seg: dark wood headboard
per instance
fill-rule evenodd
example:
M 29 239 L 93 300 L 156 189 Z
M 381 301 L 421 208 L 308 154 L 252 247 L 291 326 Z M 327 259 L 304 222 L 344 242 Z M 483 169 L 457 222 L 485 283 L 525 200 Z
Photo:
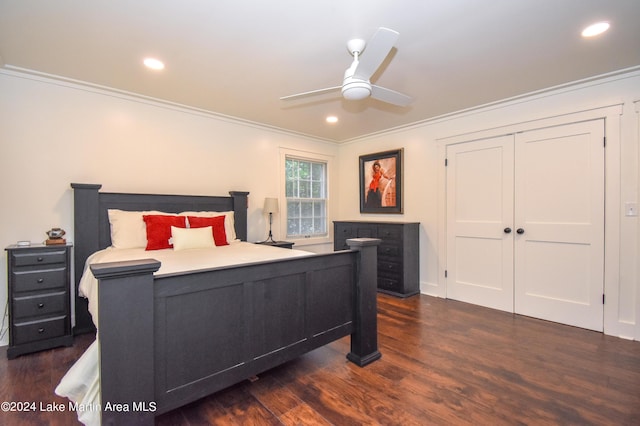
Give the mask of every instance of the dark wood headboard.
M 95 330 L 94 326 L 88 311 L 86 299 L 78 296 L 78 285 L 81 278 L 86 260 L 93 253 L 111 245 L 110 228 L 107 209 L 115 209 L 134 211 L 155 210 L 170 213 L 179 213 L 185 211 L 234 211 L 235 227 L 237 238 L 247 241 L 247 218 L 248 192 L 231 191 L 229 196 L 207 196 L 113 193 L 100 192 L 101 184 L 87 184 L 71 183 L 74 193 L 74 263 L 76 294 L 75 301 L 75 310 L 76 316 L 74 330 L 74 335 Z

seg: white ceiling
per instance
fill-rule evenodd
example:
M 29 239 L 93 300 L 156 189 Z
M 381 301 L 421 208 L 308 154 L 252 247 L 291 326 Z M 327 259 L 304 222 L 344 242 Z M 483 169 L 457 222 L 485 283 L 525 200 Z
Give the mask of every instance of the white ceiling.
M 279 0 L 266 1 L 256 0 L 0 0 L 0 53 L 5 69 L 41 73 L 118 89 L 337 142 L 350 139 L 558 85 L 640 66 L 640 0 Z M 344 71 L 353 61 L 345 46 L 350 38 L 370 38 L 380 25 L 400 32 L 400 40 L 371 82 L 411 95 L 415 101 L 407 108 L 394 107 L 375 100 L 345 101 L 338 94 L 287 102 L 279 100 L 280 96 L 340 85 Z M 581 28 L 597 20 L 609 20 L 612 29 L 596 39 L 581 39 Z M 164 72 L 151 72 L 140 65 L 144 56 L 155 56 L 167 63 Z M 339 116 L 339 124 L 327 125 L 324 120 L 327 115 Z

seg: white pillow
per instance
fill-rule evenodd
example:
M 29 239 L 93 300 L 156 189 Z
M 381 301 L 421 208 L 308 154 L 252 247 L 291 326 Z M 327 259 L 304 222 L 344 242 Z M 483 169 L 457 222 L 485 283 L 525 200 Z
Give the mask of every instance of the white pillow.
M 199 248 L 206 248 L 215 247 L 212 228 L 211 226 L 199 228 L 180 228 L 171 226 L 172 240 L 174 250 L 181 250 Z
M 178 215 L 183 216 L 210 217 L 216 217 L 221 215 L 225 215 L 225 232 L 228 243 L 230 243 L 237 239 L 235 230 L 234 217 L 234 211 L 212 212 L 214 211 L 191 211 L 189 212 L 182 212 Z
M 169 213 L 158 211 L 126 211 L 115 209 L 108 209 L 108 214 L 110 225 L 110 230 L 112 247 L 117 248 L 145 248 L 147 245 L 147 240 L 146 225 L 143 219 L 143 215 L 176 215 L 173 213 Z

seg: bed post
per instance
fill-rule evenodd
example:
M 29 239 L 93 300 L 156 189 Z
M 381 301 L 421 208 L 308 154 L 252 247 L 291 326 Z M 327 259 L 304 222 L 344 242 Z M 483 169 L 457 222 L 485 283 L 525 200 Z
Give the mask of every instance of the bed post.
M 248 192 L 236 191 L 230 191 L 229 194 L 233 198 L 234 218 L 236 234 L 237 238 L 243 241 L 247 241 L 247 226 Z
M 152 259 L 97 264 L 91 265 L 91 270 L 99 282 L 98 309 L 99 313 L 100 371 L 102 425 L 119 425 L 124 424 L 153 425 L 156 410 L 155 393 L 154 338 L 154 280 L 153 273 L 159 269 L 161 263 Z
M 359 259 L 357 263 L 356 277 L 355 312 L 355 330 L 351 337 L 351 352 L 346 356 L 348 360 L 362 367 L 380 358 L 381 354 L 378 349 L 377 336 L 377 247 L 380 243 L 380 239 L 366 238 L 347 239 L 347 243 L 352 250 L 359 251 Z
M 75 324 L 73 329 L 74 335 L 96 331 L 88 310 L 87 299 L 78 296 L 78 285 L 84 269 L 86 259 L 93 253 L 100 249 L 99 244 L 99 191 L 102 185 L 98 184 L 88 184 L 70 183 L 74 193 L 74 249 L 75 297 Z

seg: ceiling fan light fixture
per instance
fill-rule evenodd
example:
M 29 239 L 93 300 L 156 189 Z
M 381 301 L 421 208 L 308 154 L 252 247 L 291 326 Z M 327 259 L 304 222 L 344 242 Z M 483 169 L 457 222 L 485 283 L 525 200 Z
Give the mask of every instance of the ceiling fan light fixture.
M 361 100 L 366 98 L 371 95 L 371 87 L 369 83 L 365 81 L 352 81 L 344 84 L 342 88 L 342 94 L 345 99 L 352 100 Z

